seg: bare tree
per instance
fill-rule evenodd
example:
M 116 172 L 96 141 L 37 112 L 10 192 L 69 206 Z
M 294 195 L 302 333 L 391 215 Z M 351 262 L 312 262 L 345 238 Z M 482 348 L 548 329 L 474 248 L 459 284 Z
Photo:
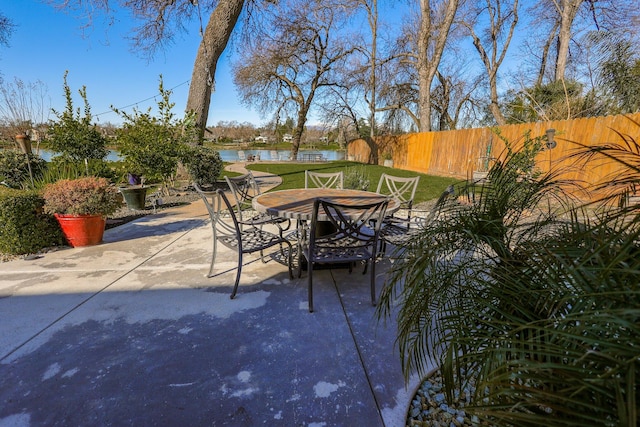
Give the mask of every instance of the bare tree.
M 459 4 L 459 0 L 420 0 L 420 25 L 418 35 L 416 61 L 419 85 L 419 98 L 418 102 L 421 132 L 431 131 L 431 86 L 439 65 Z
M 370 132 L 366 141 L 369 146 L 371 155 L 369 162 L 374 164 L 378 164 L 378 151 L 377 146 L 374 141 L 377 125 L 376 118 L 377 98 L 376 100 L 377 90 L 378 45 L 378 4 L 377 0 L 355 0 L 357 4 L 366 11 L 367 21 L 369 25 L 370 35 L 370 42 L 368 51 L 363 49 L 363 53 L 368 57 L 368 81 L 364 92 L 365 98 L 369 111 L 369 122 Z
M 207 120 L 212 93 L 214 86 L 214 78 L 218 59 L 224 51 L 244 5 L 244 0 L 219 0 L 217 7 L 212 12 L 207 26 L 202 37 L 193 69 L 186 109 L 195 113 L 197 122 L 197 126 L 200 130 L 200 137 L 202 137 Z
M 110 7 L 116 4 L 121 8 L 128 9 L 141 24 L 135 28 L 131 38 L 135 49 L 150 57 L 158 50 L 171 43 L 177 32 L 186 31 L 188 25 L 196 19 L 200 24 L 200 32 L 202 37 L 194 65 L 186 109 L 195 113 L 201 138 L 206 127 L 217 62 L 227 44 L 245 4 L 252 0 L 207 0 L 199 2 L 194 0 L 47 0 L 60 9 L 83 10 L 89 26 L 96 12 L 104 12 L 108 18 L 113 19 L 114 8 Z M 202 15 L 211 10 L 205 29 L 202 28 L 203 22 Z
M 435 78 L 444 55 L 445 49 L 453 41 L 451 36 L 455 31 L 454 21 L 459 5 L 459 0 L 440 0 L 434 1 L 420 0 L 418 12 L 405 19 L 401 31 L 395 42 L 393 60 L 379 70 L 379 111 L 385 112 L 385 126 L 393 129 L 410 127 L 414 131 L 429 131 L 432 127 L 434 101 L 432 92 Z M 439 102 L 443 100 L 444 92 L 440 92 Z M 436 115 L 443 113 L 441 108 Z
M 377 92 L 379 68 L 388 58 L 379 59 L 379 31 L 378 0 L 345 0 L 345 7 L 353 9 L 356 13 L 361 11 L 368 28 L 368 34 L 355 35 L 354 43 L 356 51 L 338 77 L 339 83 L 332 87 L 320 106 L 323 113 L 323 118 L 329 123 L 334 123 L 342 129 L 347 121 L 351 122 L 348 128 L 354 130 L 354 137 L 364 138 L 370 149 L 370 157 L 367 161 L 374 164 L 378 162 L 378 148 L 374 138 L 379 131 L 376 115 L 378 105 Z M 367 118 L 366 126 L 361 126 L 363 117 Z M 341 135 L 348 135 L 348 132 L 342 132 Z
M 505 57 L 518 21 L 518 0 L 478 0 L 470 4 L 470 8 L 466 12 L 466 16 L 462 23 L 466 28 L 473 41 L 473 45 L 478 53 L 487 73 L 490 98 L 489 109 L 498 125 L 504 125 L 506 120 L 500 110 L 500 106 L 497 87 L 498 77 L 498 71 Z M 483 23 L 486 23 L 486 28 L 483 28 Z
M 15 25 L 13 23 L 10 19 L 0 12 L 0 45 L 9 46 L 9 39 Z
M 268 27 L 255 43 L 246 45 L 234 66 L 234 80 L 245 103 L 257 106 L 264 113 L 275 111 L 275 116 L 279 117 L 288 112 L 295 113 L 296 121 L 292 144 L 292 158 L 296 158 L 309 112 L 320 90 L 336 84 L 336 74 L 346 59 L 355 50 L 350 45 L 348 38 L 338 36 L 339 25 L 346 10 L 325 1 L 314 0 L 301 4 L 297 2 L 281 2 Z
M 16 134 L 26 134 L 32 139 L 39 142 L 40 136 L 40 132 L 48 120 L 50 109 L 50 102 L 47 92 L 47 87 L 42 81 L 30 82 L 25 82 L 19 78 L 15 77 L 13 81 L 0 81 L 0 123 L 5 131 L 3 137 L 6 140 L 12 140 Z
M 564 79 L 570 63 L 570 53 L 571 43 L 581 43 L 577 35 L 587 29 L 617 31 L 622 30 L 637 34 L 640 10 L 636 0 L 539 0 L 529 11 L 534 18 L 533 26 L 542 25 L 548 29 L 547 36 L 544 43 L 541 47 L 541 65 L 537 80 L 538 84 L 542 83 L 541 77 L 548 63 L 548 55 L 555 55 L 553 62 L 553 80 L 558 81 Z M 555 41 L 555 48 L 551 47 Z
M 554 0 L 554 5 L 557 11 L 559 20 L 557 56 L 556 58 L 555 75 L 555 81 L 564 79 L 568 59 L 569 45 L 571 38 L 571 29 L 574 21 L 577 15 L 578 11 L 584 0 Z
M 419 87 L 415 55 L 402 52 L 415 52 L 416 41 L 412 29 L 416 27 L 411 24 L 418 21 L 408 20 L 405 24 L 401 35 L 396 42 L 396 51 L 399 52 L 398 59 L 388 63 L 386 67 L 380 69 L 378 96 L 381 105 L 377 110 L 384 113 L 384 126 L 388 129 L 395 129 L 400 128 L 417 130 L 420 126 L 420 120 L 418 103 Z
M 478 101 L 474 98 L 473 93 L 480 84 L 481 80 L 481 75 L 475 78 L 463 74 L 460 69 L 455 69 L 452 67 L 443 67 L 442 65 L 436 74 L 437 83 L 432 91 L 432 103 L 434 120 L 438 123 L 437 130 L 451 130 L 463 127 L 468 127 L 477 122 L 475 117 L 479 107 Z

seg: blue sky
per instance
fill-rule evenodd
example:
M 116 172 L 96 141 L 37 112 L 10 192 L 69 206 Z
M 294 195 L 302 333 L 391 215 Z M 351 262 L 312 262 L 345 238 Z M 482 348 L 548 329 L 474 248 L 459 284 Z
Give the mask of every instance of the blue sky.
M 172 99 L 175 103 L 174 113 L 182 113 L 186 104 L 191 73 L 199 41 L 199 36 L 196 28 L 189 34 L 179 34 L 172 45 L 157 54 L 153 61 L 148 61 L 132 51 L 130 42 L 126 38 L 133 26 L 131 22 L 122 20 L 107 29 L 100 17 L 94 20 L 94 27 L 83 32 L 82 26 L 86 23 L 73 15 L 64 13 L 36 0 L 3 0 L 0 11 L 16 24 L 9 47 L 0 47 L 0 73 L 5 80 L 12 80 L 17 76 L 25 82 L 41 81 L 46 84 L 52 108 L 64 110 L 63 78 L 65 70 L 69 70 L 68 83 L 75 95 L 78 89 L 85 85 L 92 112 L 99 123 L 121 123 L 120 117 L 111 111 L 110 106 L 122 108 L 135 104 L 142 109 L 155 106 L 159 77 L 162 73 L 165 88 L 173 90 Z M 268 120 L 262 118 L 255 112 L 239 103 L 230 72 L 228 53 L 226 51 L 218 64 L 216 75 L 216 91 L 213 96 L 207 124 L 214 125 L 221 121 L 250 122 L 259 127 Z M 74 96 L 75 107 L 82 107 L 81 97 Z

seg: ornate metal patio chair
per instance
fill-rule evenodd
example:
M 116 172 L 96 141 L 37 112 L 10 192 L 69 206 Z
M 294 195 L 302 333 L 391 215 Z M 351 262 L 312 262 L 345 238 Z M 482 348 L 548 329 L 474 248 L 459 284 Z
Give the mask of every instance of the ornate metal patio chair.
M 380 178 L 376 191 L 377 193 L 386 195 L 396 200 L 400 207 L 394 214 L 388 216 L 383 220 L 382 229 L 386 227 L 391 227 L 386 231 L 394 235 L 398 235 L 412 231 L 412 225 L 414 229 L 416 224 L 412 224 L 411 215 L 415 195 L 419 181 L 420 176 L 412 177 L 399 177 L 383 173 Z M 386 250 L 385 240 L 381 238 L 381 254 Z
M 316 172 L 305 170 L 305 188 L 330 188 L 343 189 L 344 173 L 341 171 L 333 173 L 326 173 Z
M 289 277 L 293 279 L 292 266 L 292 245 L 287 239 L 257 227 L 254 224 L 240 221 L 237 216 L 233 207 L 221 189 L 216 189 L 213 193 L 210 200 L 198 185 L 194 182 L 194 187 L 204 202 L 210 216 L 213 235 L 213 247 L 211 263 L 207 277 L 212 277 L 217 253 L 217 242 L 238 252 L 238 263 L 235 283 L 230 298 L 234 298 L 237 292 L 243 264 L 243 254 L 258 252 L 262 254 L 265 249 L 278 245 L 282 248 L 283 244 L 288 246 L 288 263 Z
M 399 221 L 393 220 L 389 222 L 385 221 L 380 232 L 381 252 L 383 255 L 386 251 L 386 244 L 388 243 L 400 249 L 414 236 L 418 234 L 426 225 L 435 220 L 445 204 L 455 193 L 453 185 L 450 185 L 439 197 L 435 204 L 430 210 L 420 212 L 414 211 L 417 215 L 412 216 L 406 221 Z
M 260 188 L 252 173 L 249 171 L 245 174 L 234 177 L 225 176 L 225 179 L 231 191 L 235 204 L 237 213 L 240 223 L 249 223 L 256 226 L 267 224 L 275 224 L 280 230 L 280 235 L 290 227 L 290 220 L 276 217 L 265 213 L 258 213 L 254 211 L 252 204 L 253 198 L 261 194 Z
M 364 262 L 367 267 L 370 263 L 370 283 L 372 304 L 376 305 L 375 274 L 375 269 L 381 221 L 385 216 L 388 200 L 372 204 L 363 204 L 355 206 L 349 206 L 319 199 L 314 202 L 311 224 L 301 233 L 300 252 L 307 262 L 308 280 L 308 297 L 309 311 L 313 313 L 313 270 L 315 264 L 344 263 Z M 318 222 L 329 221 L 332 225 L 333 231 L 328 234 L 318 235 Z M 302 273 L 299 261 L 298 270 L 298 278 Z M 319 221 L 319 213 L 326 217 Z M 374 224 L 373 229 L 369 224 Z
M 400 205 L 399 210 L 391 216 L 385 217 L 385 223 L 393 223 L 398 222 L 402 224 L 409 224 L 411 217 L 411 212 L 415 195 L 420 178 L 419 176 L 411 177 L 399 177 L 383 173 L 380 178 L 376 191 L 377 193 L 386 195 L 396 200 Z

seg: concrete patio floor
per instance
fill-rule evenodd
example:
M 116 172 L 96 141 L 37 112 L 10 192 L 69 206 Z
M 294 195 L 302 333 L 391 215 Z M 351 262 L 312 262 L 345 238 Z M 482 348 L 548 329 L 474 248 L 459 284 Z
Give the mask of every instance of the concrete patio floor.
M 314 272 L 314 314 L 307 311 L 306 272 L 290 281 L 286 267 L 273 260 L 264 263 L 256 256 L 246 256 L 238 296 L 232 301 L 229 296 L 235 276 L 236 254 L 223 248 L 216 266 L 217 277 L 206 278 L 211 252 L 211 229 L 201 200 L 186 207 L 164 211 L 106 231 L 103 244 L 91 247 L 62 249 L 32 260 L 16 260 L 0 264 L 0 426 L 158 425 L 185 426 L 403 426 L 417 378 L 405 385 L 395 338 L 395 322 L 378 322 L 369 299 L 368 276 L 358 270 L 322 270 Z M 378 292 L 384 281 L 386 260 L 378 267 Z

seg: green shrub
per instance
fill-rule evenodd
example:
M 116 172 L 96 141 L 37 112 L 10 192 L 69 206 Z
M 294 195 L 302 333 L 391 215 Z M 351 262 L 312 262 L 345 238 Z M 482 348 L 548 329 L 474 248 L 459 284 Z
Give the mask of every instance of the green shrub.
M 27 159 L 25 155 L 14 150 L 0 150 L 0 181 L 11 188 L 23 188 L 30 179 L 29 170 L 29 164 L 31 168 L 32 173 L 35 180 L 39 179 L 46 168 L 47 164 L 42 158 L 33 154 L 29 156 L 29 163 L 27 163 Z
M 43 198 L 33 191 L 16 190 L 0 188 L 0 252 L 16 255 L 34 253 L 44 248 L 64 244 L 64 239 L 57 222 L 53 217 L 44 213 L 43 208 L 44 202 Z
M 365 167 L 361 166 L 353 166 L 355 167 L 350 167 L 345 171 L 344 182 L 344 188 L 349 189 L 354 189 L 358 190 L 367 191 L 369 187 L 370 183 L 370 179 Z
M 216 182 L 220 176 L 223 168 L 223 163 L 218 151 L 204 146 L 195 146 L 197 147 L 190 148 L 188 154 L 183 161 L 189 172 L 191 179 L 200 185 L 205 184 L 212 184 Z
M 70 180 L 64 179 L 48 185 L 44 188 L 43 195 L 45 201 L 44 208 L 47 213 L 56 214 L 79 215 L 111 215 L 121 207 L 122 203 L 122 198 L 115 187 L 105 178 L 89 177 L 84 177 Z
M 65 71 L 63 87 L 66 101 L 66 109 L 62 112 L 53 111 L 59 120 L 52 122 L 47 140 L 52 150 L 60 153 L 60 157 L 82 163 L 85 159 L 102 159 L 107 156 L 106 139 L 96 125 L 92 123 L 93 119 L 88 101 L 85 86 L 78 91 L 84 102 L 84 115 L 74 108 L 71 91 L 67 83 L 67 72 Z
M 170 99 L 171 91 L 164 88 L 160 77 L 159 90 L 161 97 L 157 106 L 157 114 L 153 115 L 151 107 L 144 112 L 134 108 L 133 112 L 129 113 L 114 108 L 114 111 L 122 117 L 124 125 L 116 131 L 117 144 L 124 161 L 127 172 L 138 176 L 144 176 L 145 182 L 162 182 L 164 191 L 168 192 L 175 177 L 180 159 L 184 158 L 189 143 L 196 139 L 196 129 L 193 114 L 189 113 L 181 119 L 177 118 L 172 111 L 175 104 Z

